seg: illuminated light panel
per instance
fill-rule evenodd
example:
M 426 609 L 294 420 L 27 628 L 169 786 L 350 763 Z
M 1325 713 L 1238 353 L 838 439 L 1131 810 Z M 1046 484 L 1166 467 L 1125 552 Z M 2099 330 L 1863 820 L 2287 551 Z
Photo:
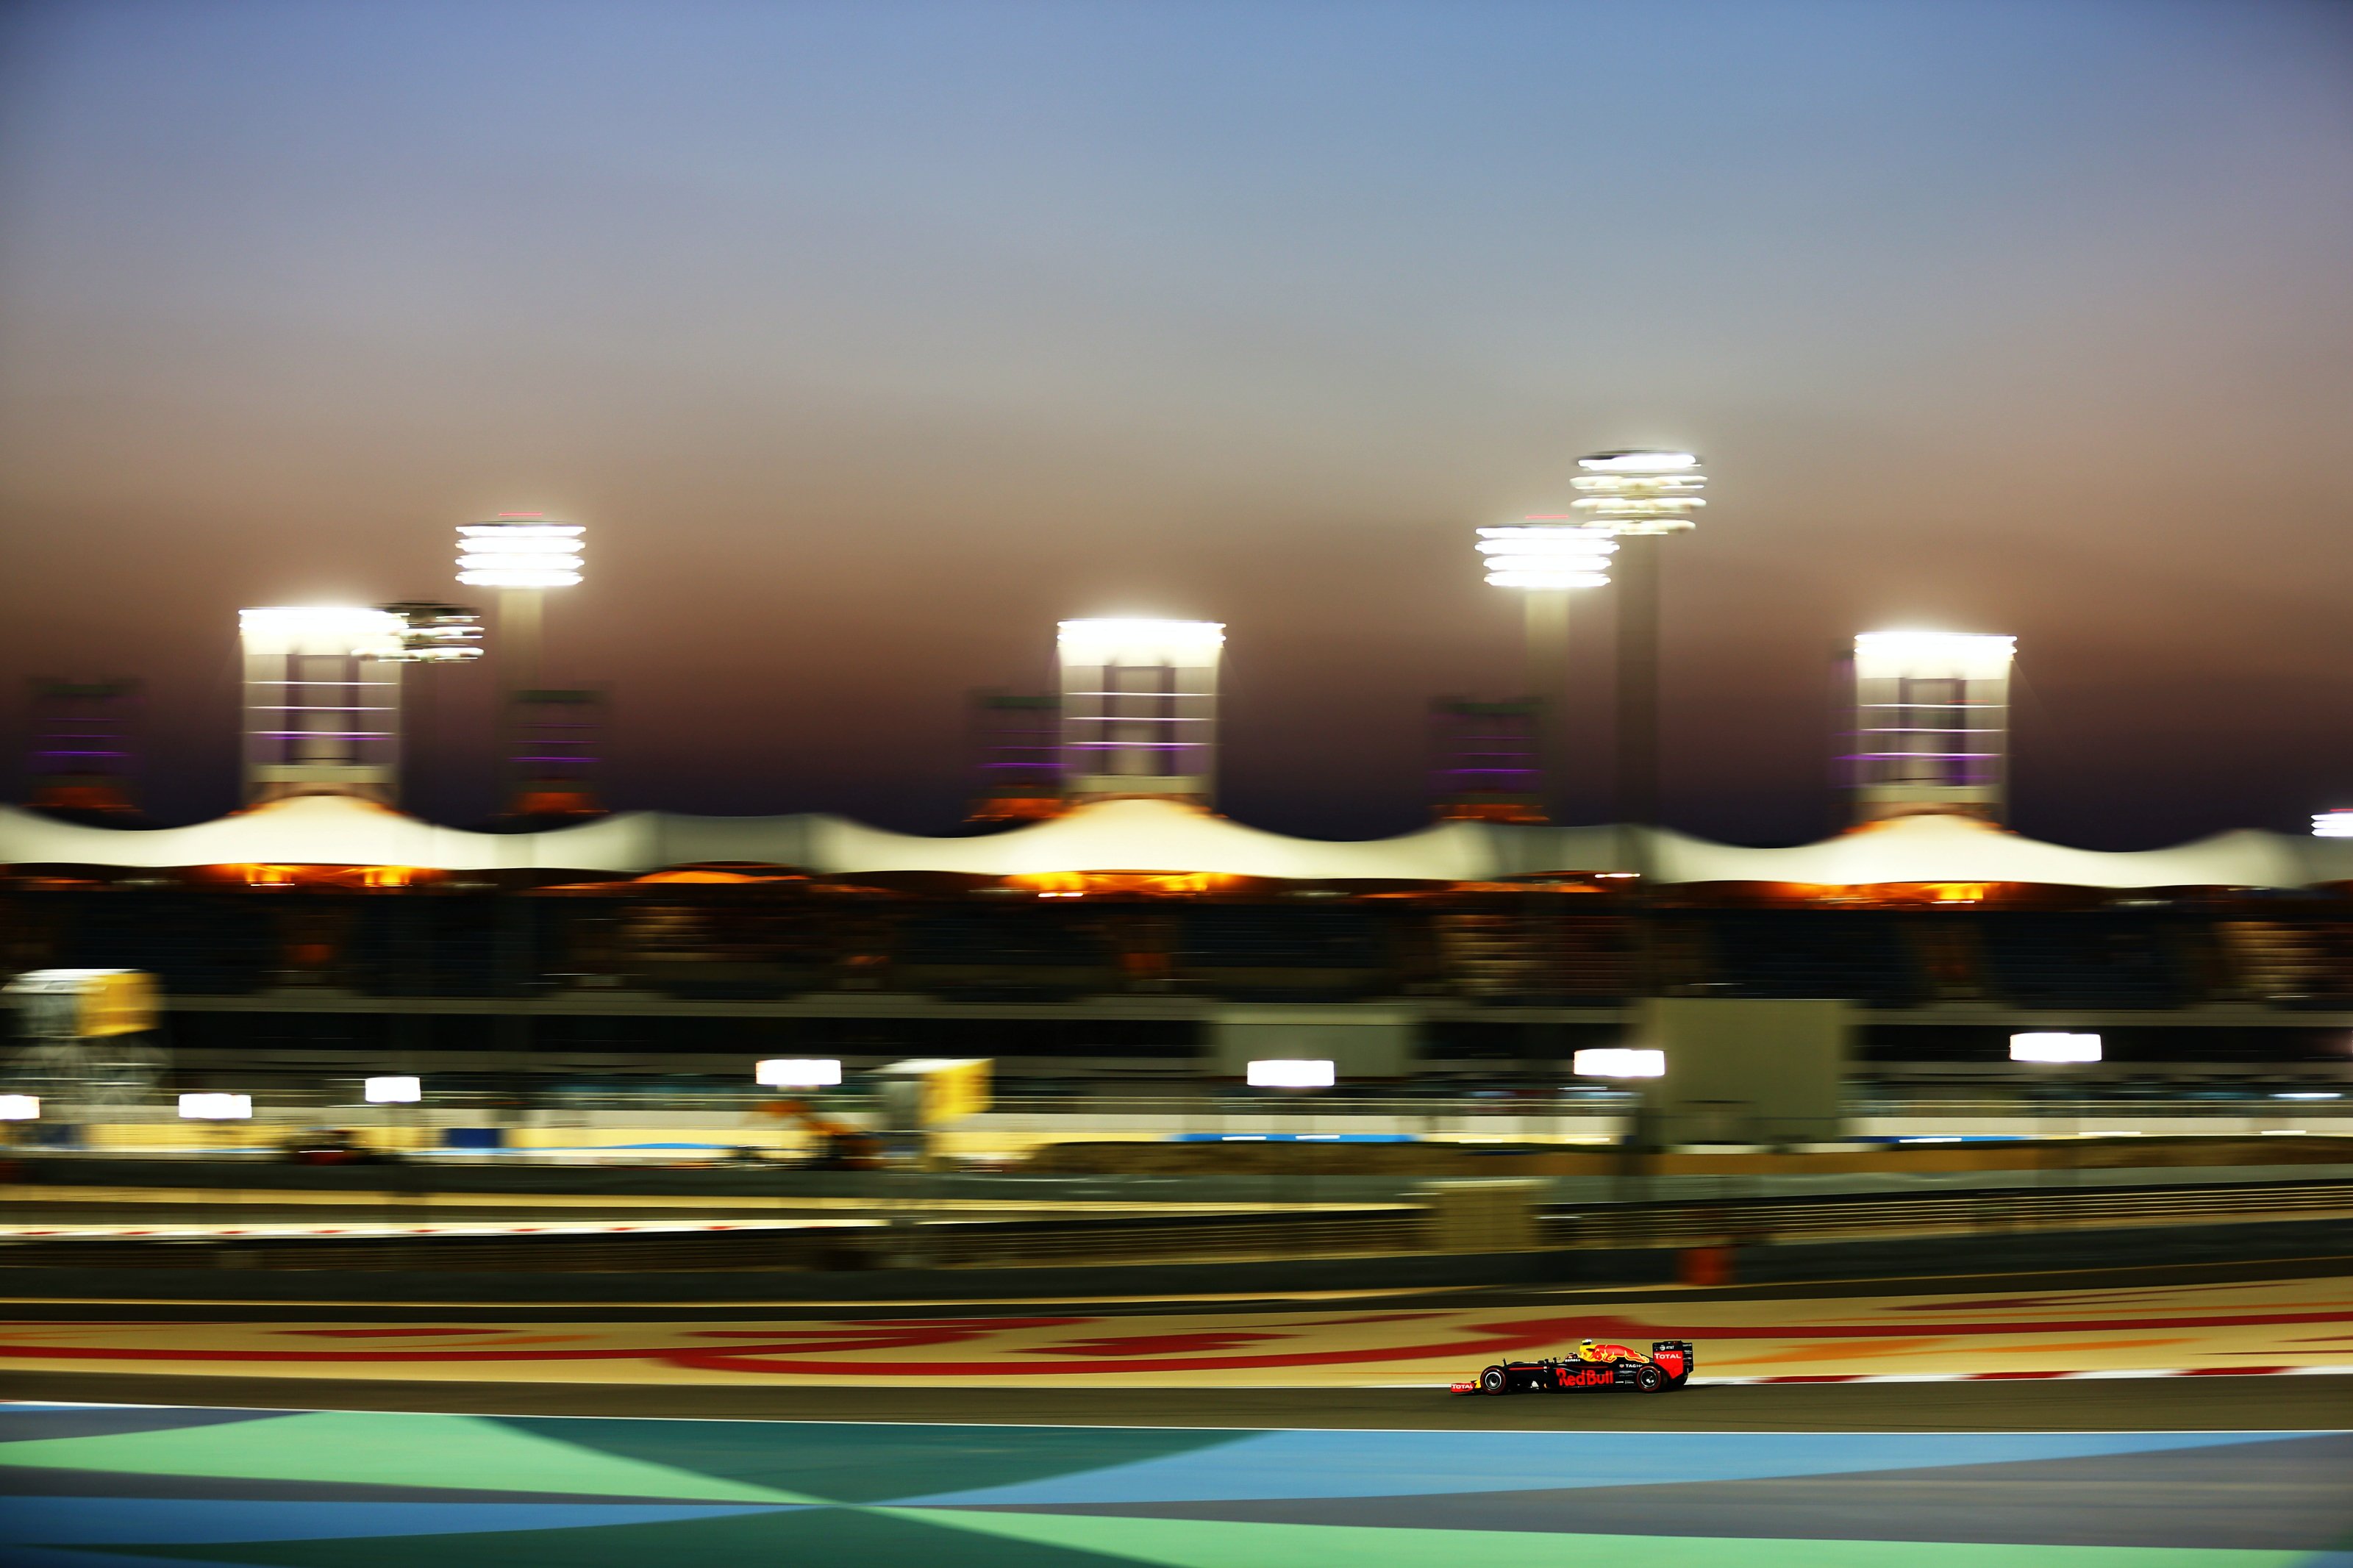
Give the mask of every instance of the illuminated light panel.
M 179 1094 L 177 1104 L 179 1117 L 188 1120 L 229 1121 L 250 1119 L 253 1114 L 251 1098 L 246 1094 L 199 1092 Z
M 1697 456 L 1685 452 L 1637 451 L 1598 454 L 1579 459 L 1580 473 L 1571 482 L 1582 493 L 1570 508 L 1595 530 L 1624 536 L 1667 534 L 1694 528 L 1694 513 L 1708 504 L 1699 493 L 1706 484 Z
M 336 655 L 373 658 L 398 658 L 407 625 L 402 617 L 378 609 L 354 606 L 312 605 L 253 607 L 239 610 L 240 637 L 247 654 L 332 656 Z
M 1214 663 L 1224 640 L 1224 624 L 1213 622 L 1112 617 L 1068 620 L 1058 624 L 1058 647 L 1066 660 L 1088 663 L 1145 664 L 1161 662 L 1181 665 Z
M 1672 496 L 1605 495 L 1583 497 L 1572 502 L 1572 508 L 1606 520 L 1624 516 L 1645 517 L 1668 514 L 1679 514 L 1707 506 L 1706 499 L 1697 496 Z
M 839 1086 L 843 1080 L 842 1065 L 839 1059 L 778 1058 L 759 1061 L 755 1067 L 755 1082 L 765 1087 L 815 1088 Z
M 546 521 L 535 515 L 501 514 L 501 521 L 459 526 L 459 582 L 469 585 L 523 589 L 570 586 L 581 582 L 583 526 Z
M 364 1095 L 366 1102 L 373 1104 L 413 1104 L 421 1101 L 421 1079 L 414 1076 L 385 1076 L 369 1078 L 364 1081 Z
M 1853 642 L 1858 679 L 1992 679 L 2006 676 L 2014 657 L 2015 637 L 1905 630 L 1860 634 Z
M 2327 838 L 2353 838 L 2353 809 L 2339 808 L 2327 813 L 2314 815 L 2312 818 L 2312 833 L 2314 837 Z
M 1597 1047 L 1577 1050 L 1572 1057 L 1572 1070 L 1575 1076 L 1615 1079 L 1663 1077 L 1665 1069 L 1665 1054 L 1662 1049 L 1635 1047 Z
M 0 1121 L 26 1121 L 38 1120 L 40 1113 L 40 1100 L 33 1095 L 13 1094 L 0 1094 Z
M 1579 467 L 1591 472 L 1623 474 L 1663 474 L 1696 468 L 1700 464 L 1700 458 L 1693 453 L 1673 451 L 1635 450 L 1598 454 L 1579 458 Z
M 1609 556 L 1620 548 L 1608 531 L 1575 526 L 1515 525 L 1478 529 L 1477 551 L 1482 555 L 1487 584 L 1493 586 L 1547 591 L 1608 586 Z
M 1687 473 L 1666 475 L 1581 474 L 1571 477 L 1572 487 L 1581 491 L 1599 494 L 1667 496 L 1695 494 L 1705 487 L 1705 476 L 1694 470 Z
M 2013 1034 L 2010 1038 L 2010 1055 L 2012 1061 L 2053 1064 L 2089 1063 L 2102 1061 L 2102 1037 L 2096 1034 L 2047 1032 Z
M 1276 1058 L 1249 1061 L 1246 1069 L 1246 1082 L 1252 1087 L 1301 1088 L 1330 1088 L 1335 1083 L 1335 1063 L 1331 1060 Z

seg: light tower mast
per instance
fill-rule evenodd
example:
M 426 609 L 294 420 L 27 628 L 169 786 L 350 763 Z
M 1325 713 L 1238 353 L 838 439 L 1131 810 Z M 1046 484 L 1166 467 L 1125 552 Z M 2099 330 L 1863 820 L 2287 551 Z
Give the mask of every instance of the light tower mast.
M 583 815 L 596 809 L 587 783 L 607 706 L 601 691 L 545 689 L 542 678 L 543 595 L 549 589 L 575 586 L 581 581 L 584 527 L 535 513 L 502 513 L 489 521 L 459 526 L 459 577 L 464 584 L 499 589 L 501 749 L 507 774 L 508 810 L 514 816 Z
M 1478 546 L 1488 584 L 1517 591 L 1524 600 L 1527 705 L 1533 718 L 1536 776 L 1521 781 L 1536 816 L 1564 816 L 1567 748 L 1566 723 L 1570 599 L 1575 591 L 1608 586 L 1610 558 L 1619 547 L 1609 529 L 1596 528 L 1576 515 L 1532 515 L 1517 524 L 1478 529 Z
M 1594 454 L 1578 459 L 1581 472 L 1572 482 L 1582 494 L 1572 505 L 1577 513 L 1623 543 L 1618 558 L 1616 812 L 1625 836 L 1622 857 L 1628 868 L 1647 879 L 1652 871 L 1651 838 L 1660 816 L 1659 668 L 1660 643 L 1660 541 L 1667 534 L 1691 531 L 1706 502 L 1700 493 L 1706 483 L 1698 457 L 1686 451 L 1622 450 Z

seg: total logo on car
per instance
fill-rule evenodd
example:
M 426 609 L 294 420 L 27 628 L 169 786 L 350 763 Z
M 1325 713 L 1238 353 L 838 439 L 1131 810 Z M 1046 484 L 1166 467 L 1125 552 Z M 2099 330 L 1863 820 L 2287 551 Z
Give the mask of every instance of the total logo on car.
M 1451 1384 L 1454 1393 L 1500 1394 L 1527 1392 L 1562 1392 L 1607 1388 L 1626 1388 L 1651 1394 L 1685 1386 L 1696 1362 L 1691 1341 L 1654 1341 L 1648 1354 L 1622 1345 L 1607 1344 L 1584 1340 L 1574 1356 L 1497 1363 L 1485 1368 L 1475 1380 Z

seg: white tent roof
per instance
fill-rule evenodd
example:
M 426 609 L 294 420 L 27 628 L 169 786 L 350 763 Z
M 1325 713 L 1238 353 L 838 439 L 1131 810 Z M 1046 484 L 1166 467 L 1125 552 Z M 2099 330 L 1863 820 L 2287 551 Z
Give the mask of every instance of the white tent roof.
M 1033 826 L 986 837 L 935 838 L 893 834 L 830 816 L 727 818 L 629 813 L 561 830 L 485 835 L 435 826 L 352 797 L 308 795 L 187 827 L 140 830 L 82 826 L 0 807 L 0 863 L 163 868 L 225 864 L 396 865 L 458 871 L 510 868 L 637 874 L 686 863 L 734 860 L 794 865 L 829 874 L 921 869 L 996 876 L 1067 871 L 1207 872 L 1293 879 L 1474 880 L 1541 871 L 1619 869 L 1619 835 L 1611 827 L 1518 827 L 1454 821 L 1389 839 L 1335 843 L 1266 833 L 1170 801 L 1105 802 Z M 2162 850 L 2107 853 L 2043 843 L 1960 817 L 1911 816 L 1794 848 L 1746 848 L 1662 832 L 1656 837 L 1660 875 L 1664 882 L 1762 881 L 1825 885 L 1933 882 L 2019 882 L 2116 888 L 2181 886 L 2290 887 L 2353 879 L 2353 843 L 2242 830 Z

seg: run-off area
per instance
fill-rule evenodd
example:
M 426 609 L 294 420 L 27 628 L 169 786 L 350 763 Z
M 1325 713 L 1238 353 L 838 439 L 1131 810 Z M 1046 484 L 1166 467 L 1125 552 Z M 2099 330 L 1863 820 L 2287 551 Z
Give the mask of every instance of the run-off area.
M 836 1563 L 891 1565 L 1149 1563 L 1182 1568 L 1421 1565 L 2281 1565 L 2339 1561 L 2353 1541 L 2353 1434 L 2343 1432 L 1752 1432 L 1266 1430 L 725 1421 L 28 1405 L 0 1409 L 0 1458 L 7 1487 L 0 1545 L 11 1568 L 113 1568 L 188 1562 L 326 1568 Z

